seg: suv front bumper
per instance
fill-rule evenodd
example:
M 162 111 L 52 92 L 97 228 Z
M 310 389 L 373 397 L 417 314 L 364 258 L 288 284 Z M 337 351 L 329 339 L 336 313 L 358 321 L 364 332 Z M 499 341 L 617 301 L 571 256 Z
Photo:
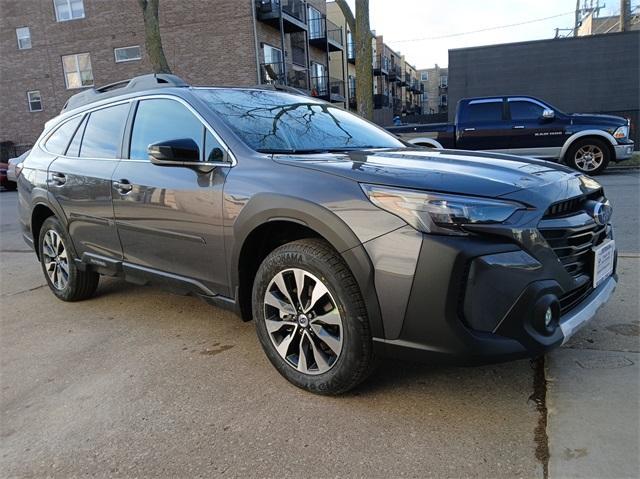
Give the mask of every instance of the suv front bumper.
M 514 244 L 469 237 L 463 238 L 421 235 L 419 253 L 405 306 L 397 300 L 403 284 L 402 271 L 396 270 L 394 276 L 389 276 L 389 265 L 398 265 L 407 260 L 398 256 L 404 248 L 398 248 L 410 233 L 399 229 L 384 240 L 391 245 L 383 254 L 369 245 L 368 249 L 376 272 L 376 287 L 382 311 L 386 338 L 374 338 L 378 354 L 415 361 L 430 361 L 472 365 L 536 356 L 564 343 L 581 327 L 594 317 L 598 310 L 609 300 L 617 284 L 616 272 L 595 289 L 588 288 L 588 283 L 578 286 L 559 261 L 531 254 Z M 550 329 L 544 327 L 544 313 L 550 301 L 562 305 Z M 385 312 L 387 299 L 381 292 L 382 288 L 393 291 L 394 305 Z M 393 280 L 383 284 L 387 276 Z

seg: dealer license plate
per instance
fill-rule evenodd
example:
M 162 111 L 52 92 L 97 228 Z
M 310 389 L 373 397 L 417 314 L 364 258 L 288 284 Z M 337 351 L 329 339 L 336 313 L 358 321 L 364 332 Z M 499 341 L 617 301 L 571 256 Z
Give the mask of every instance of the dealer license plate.
M 613 273 L 615 252 L 615 243 L 613 240 L 609 240 L 593 248 L 594 254 L 594 262 L 593 285 L 594 289 Z

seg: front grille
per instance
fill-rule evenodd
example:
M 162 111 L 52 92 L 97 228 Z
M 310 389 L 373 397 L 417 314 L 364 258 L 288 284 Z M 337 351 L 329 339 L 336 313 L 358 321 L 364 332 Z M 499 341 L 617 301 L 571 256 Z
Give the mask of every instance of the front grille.
M 540 232 L 554 251 L 569 274 L 577 279 L 581 276 L 586 275 L 590 277 L 593 268 L 591 251 L 594 246 L 598 245 L 606 238 L 607 232 L 607 226 L 602 226 L 594 224 L 573 228 L 559 228 L 541 229 Z
M 562 315 L 568 312 L 583 301 L 593 290 L 592 284 L 593 266 L 593 257 L 592 248 L 600 244 L 606 239 L 608 232 L 608 227 L 599 225 L 595 223 L 577 227 L 566 227 L 540 228 L 540 232 L 555 253 L 566 270 L 573 278 L 578 286 L 574 289 L 566 293 L 559 298 Z M 561 215 L 560 211 L 569 211 L 590 198 L 583 197 L 577 204 L 575 198 L 558 204 L 566 204 L 565 209 L 559 209 L 556 218 Z M 552 222 L 557 224 L 558 220 Z
M 575 214 L 583 210 L 587 202 L 601 200 L 603 196 L 602 188 L 589 194 L 571 198 L 554 203 L 546 210 L 544 217 L 545 219 L 562 217 Z

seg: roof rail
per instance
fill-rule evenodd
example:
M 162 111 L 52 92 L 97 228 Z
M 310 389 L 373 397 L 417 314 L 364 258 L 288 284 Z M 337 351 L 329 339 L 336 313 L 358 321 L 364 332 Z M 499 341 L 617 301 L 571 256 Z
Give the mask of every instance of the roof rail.
M 70 97 L 63 107 L 61 113 L 104 99 L 128 93 L 158 88 L 175 87 L 186 87 L 191 86 L 179 77 L 171 74 L 149 74 L 135 77 L 129 80 L 125 80 L 113 83 L 97 88 L 92 88 L 85 90 Z

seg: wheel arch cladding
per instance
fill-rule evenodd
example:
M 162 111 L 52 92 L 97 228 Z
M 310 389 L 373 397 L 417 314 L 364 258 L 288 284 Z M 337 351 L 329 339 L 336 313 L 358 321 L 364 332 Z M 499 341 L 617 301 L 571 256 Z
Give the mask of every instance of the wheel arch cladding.
M 40 260 L 39 245 L 39 237 L 41 229 L 43 224 L 46 219 L 52 216 L 56 216 L 53 210 L 48 206 L 43 203 L 39 203 L 34 206 L 31 215 L 31 229 L 34 242 L 36 255 Z
M 614 145 L 617 143 L 614 137 L 605 131 L 597 130 L 584 130 L 574 134 L 567 139 L 564 144 L 561 151 L 560 158 L 564 161 L 569 150 L 576 142 L 585 140 L 594 139 L 601 141 L 608 147 L 611 159 L 615 159 L 615 154 Z
M 240 315 L 245 322 L 251 319 L 251 292 L 256 271 L 261 263 L 268 254 L 282 244 L 304 238 L 317 238 L 325 240 L 340 254 L 357 281 L 366 304 L 373 336 L 383 337 L 383 332 L 380 312 L 373 282 L 373 268 L 366 252 L 353 232 L 343 221 L 330 211 L 314 203 L 292 197 L 269 194 L 255 196 L 243 209 L 233 226 L 235 240 L 231 255 L 231 286 L 235 289 Z

